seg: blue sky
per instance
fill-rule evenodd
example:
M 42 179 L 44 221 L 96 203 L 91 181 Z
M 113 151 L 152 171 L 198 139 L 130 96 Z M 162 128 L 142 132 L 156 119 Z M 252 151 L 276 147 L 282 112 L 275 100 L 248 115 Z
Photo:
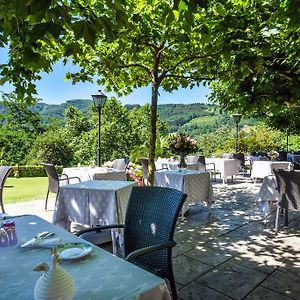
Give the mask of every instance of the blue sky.
M 102 88 L 93 83 L 77 83 L 76 85 L 72 85 L 71 81 L 66 81 L 64 77 L 66 73 L 76 70 L 76 67 L 68 63 L 65 67 L 61 61 L 54 66 L 52 74 L 42 73 L 42 79 L 36 83 L 37 86 L 38 98 L 41 98 L 43 102 L 50 104 L 59 104 L 72 99 L 91 99 L 91 95 Z M 206 102 L 206 97 L 209 93 L 209 89 L 202 86 L 202 87 L 192 89 L 180 89 L 171 93 L 167 93 L 161 90 L 159 100 L 159 104 L 176 103 L 193 103 Z M 150 87 L 136 89 L 133 93 L 125 97 L 119 98 L 123 104 L 140 104 L 149 103 L 151 99 L 151 87 Z M 7 63 L 8 59 L 7 53 L 4 48 L 0 49 L 0 63 Z M 6 83 L 4 86 L 0 86 L 0 91 L 7 92 L 11 92 L 14 88 Z M 104 87 L 102 89 L 107 96 L 113 96 L 116 94 L 110 93 L 106 93 Z

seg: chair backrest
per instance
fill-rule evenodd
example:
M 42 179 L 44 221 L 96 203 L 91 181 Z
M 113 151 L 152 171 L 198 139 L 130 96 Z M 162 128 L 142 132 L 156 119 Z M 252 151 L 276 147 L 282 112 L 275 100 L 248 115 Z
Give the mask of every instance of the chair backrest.
M 234 153 L 232 157 L 234 159 L 240 160 L 239 161 L 242 167 L 246 166 L 245 165 L 245 157 L 244 153 Z
M 123 157 L 122 159 L 118 159 L 114 160 L 113 167 L 114 169 L 121 170 L 125 170 L 126 164 L 125 160 Z
M 43 166 L 47 174 L 48 178 L 48 189 L 49 191 L 54 193 L 58 193 L 59 189 L 59 178 L 58 174 L 54 165 L 49 163 L 41 163 Z
M 168 242 L 173 240 L 174 231 L 179 213 L 186 199 L 187 195 L 175 189 L 163 187 L 145 186 L 143 187 L 133 187 L 129 200 L 126 213 L 124 235 L 124 246 L 125 256 L 132 252 L 141 248 Z M 156 267 L 161 273 L 168 272 L 168 264 L 171 263 L 171 256 L 172 250 L 168 248 L 143 255 L 136 260 L 138 264 Z
M 186 158 L 186 162 L 189 164 L 197 164 L 198 162 L 199 157 L 194 155 L 190 155 L 192 156 L 187 156 Z
M 126 181 L 127 179 L 126 174 L 124 169 L 124 172 L 113 172 L 101 173 L 97 173 L 93 175 L 93 180 L 117 180 Z
M 198 163 L 200 163 L 204 165 L 206 164 L 205 156 L 201 155 L 202 156 L 198 156 Z
M 2 190 L 4 186 L 6 180 L 8 176 L 12 170 L 12 167 L 10 166 L 0 166 L 0 189 Z
M 285 151 L 279 151 L 278 154 L 277 160 L 280 161 L 287 161 L 287 152 Z
M 145 158 L 141 158 L 140 160 L 142 165 L 143 171 L 143 179 L 146 179 L 147 181 L 149 173 L 148 169 L 149 165 L 149 159 Z
M 276 177 L 277 184 L 279 195 L 279 205 L 281 208 L 285 208 L 295 210 L 300 210 L 300 172 L 298 171 L 292 171 L 280 169 L 274 169 L 273 171 Z

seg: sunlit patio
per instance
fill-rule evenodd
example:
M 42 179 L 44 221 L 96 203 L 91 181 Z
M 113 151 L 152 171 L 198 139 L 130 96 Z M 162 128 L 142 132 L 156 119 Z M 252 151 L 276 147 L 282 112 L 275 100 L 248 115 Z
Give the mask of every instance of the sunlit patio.
M 255 205 L 255 199 L 261 183 L 252 183 L 248 177 L 239 176 L 233 183 L 224 184 L 220 181 L 213 184 L 215 202 L 210 211 L 206 206 L 199 204 L 191 206 L 185 218 L 181 220 L 177 227 L 175 239 L 178 243 L 173 252 L 174 257 L 173 263 L 179 298 L 184 299 L 299 299 L 300 248 L 300 214 L 290 212 L 288 232 L 282 228 L 277 236 L 274 233 L 274 223 L 275 213 L 274 208 L 268 225 L 264 224 L 259 210 Z M 54 199 L 49 200 L 49 209 L 44 212 L 44 200 L 34 201 L 5 206 L 7 213 L 12 215 L 19 214 L 35 214 L 51 222 L 53 213 Z

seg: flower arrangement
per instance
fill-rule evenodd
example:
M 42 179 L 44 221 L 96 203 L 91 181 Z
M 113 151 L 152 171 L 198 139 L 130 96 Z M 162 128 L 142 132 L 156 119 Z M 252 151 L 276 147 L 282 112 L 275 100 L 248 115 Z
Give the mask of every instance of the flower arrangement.
M 190 138 L 189 134 L 183 133 L 177 133 L 172 135 L 171 134 L 170 139 L 169 148 L 172 152 L 181 156 L 185 156 L 196 151 L 197 149 L 197 140 Z
M 128 180 L 135 181 L 139 183 L 142 183 L 143 177 L 143 170 L 142 166 L 135 164 L 130 162 L 128 165 L 126 172 L 126 173 Z

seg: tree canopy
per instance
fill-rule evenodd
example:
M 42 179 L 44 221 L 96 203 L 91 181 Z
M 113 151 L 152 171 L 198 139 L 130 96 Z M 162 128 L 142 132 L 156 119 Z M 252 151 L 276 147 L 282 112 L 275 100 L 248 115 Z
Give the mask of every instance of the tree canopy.
M 202 83 L 212 82 L 209 86 L 213 89 L 212 100 L 221 104 L 223 109 L 263 118 L 269 118 L 271 124 L 277 127 L 278 121 L 299 111 L 300 98 L 299 73 L 300 47 L 299 30 L 299 0 L 242 1 L 238 0 L 173 0 L 127 0 L 77 1 L 49 0 L 45 1 L 31 0 L 0 0 L 0 47 L 7 47 L 9 51 L 9 62 L 0 66 L 0 83 L 9 82 L 15 85 L 17 94 L 22 101 L 30 102 L 35 92 L 34 80 L 40 79 L 40 71 L 51 72 L 53 64 L 62 58 L 66 62 L 70 60 L 81 68 L 77 73 L 66 76 L 74 82 L 83 81 L 93 81 L 94 75 L 98 76 L 98 84 L 106 86 L 107 91 L 114 91 L 119 95 L 129 94 L 135 88 L 151 85 L 151 132 L 149 144 L 150 172 L 150 182 L 153 178 L 157 123 L 157 106 L 160 89 L 171 92 L 181 87 L 191 88 Z M 285 123 L 292 128 L 298 127 L 297 122 Z
M 300 72 L 300 43 L 299 12 L 300 2 L 295 0 L 287 1 L 271 0 L 273 1 L 246 1 L 236 12 L 225 17 L 222 23 L 235 22 L 235 30 L 230 33 L 232 39 L 228 40 L 231 53 L 223 53 L 219 62 L 220 69 L 218 80 L 211 84 L 213 91 L 211 99 L 222 105 L 224 110 L 237 111 L 244 114 L 253 116 L 274 119 L 270 122 L 277 127 L 281 126 L 273 120 L 280 118 L 282 120 L 285 116 L 294 114 L 293 110 L 300 110 L 300 88 L 299 84 Z M 288 126 L 294 127 L 295 123 L 289 124 L 288 118 L 284 123 Z

